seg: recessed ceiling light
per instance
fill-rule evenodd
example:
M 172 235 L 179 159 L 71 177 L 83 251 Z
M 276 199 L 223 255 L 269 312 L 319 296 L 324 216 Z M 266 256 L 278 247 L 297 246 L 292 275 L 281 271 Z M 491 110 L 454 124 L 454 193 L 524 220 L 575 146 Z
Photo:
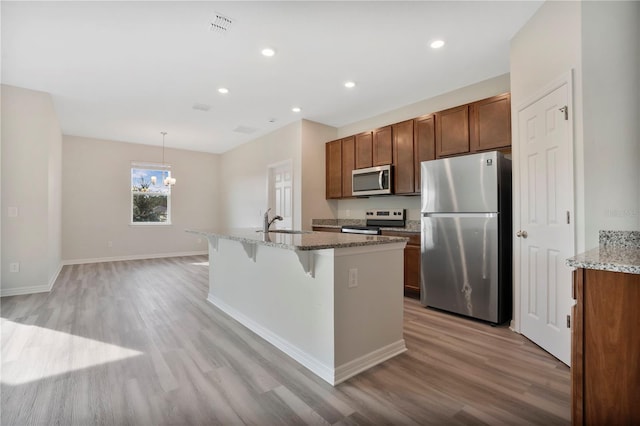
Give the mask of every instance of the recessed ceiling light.
M 301 108 L 299 107 L 294 107 L 293 106 L 292 111 L 297 113 L 301 111 Z
M 344 86 L 347 88 L 352 88 L 356 86 L 356 83 L 352 81 L 348 81 L 344 83 Z
M 271 48 L 264 48 L 261 52 L 263 56 L 270 57 L 274 56 L 275 54 L 275 50 Z
M 229 91 L 227 88 L 222 87 L 218 89 L 218 92 L 222 94 L 226 94 L 230 92 Z
M 443 40 L 434 40 L 430 45 L 431 48 L 436 49 L 443 47 L 445 43 Z

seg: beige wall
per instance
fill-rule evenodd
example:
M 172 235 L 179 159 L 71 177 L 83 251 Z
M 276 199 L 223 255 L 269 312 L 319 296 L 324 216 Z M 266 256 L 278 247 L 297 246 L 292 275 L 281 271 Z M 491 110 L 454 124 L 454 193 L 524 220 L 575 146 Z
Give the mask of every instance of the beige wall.
M 301 140 L 302 148 L 302 229 L 311 230 L 311 220 L 315 218 L 337 218 L 337 202 L 325 200 L 326 187 L 325 170 L 325 146 L 326 142 L 337 138 L 337 129 L 329 126 L 303 119 Z
M 343 137 L 424 115 L 510 91 L 510 83 L 509 74 L 505 74 L 468 86 L 391 111 L 384 114 L 338 128 L 339 137 Z M 420 220 L 420 196 L 389 196 L 387 197 L 373 197 L 365 199 L 345 200 L 336 201 L 338 218 L 345 218 L 364 219 L 365 211 L 370 209 L 401 208 L 407 209 L 407 218 L 411 220 Z
M 61 178 L 60 169 L 61 133 L 50 94 L 3 85 L 2 90 L 2 169 L 1 174 L 2 202 L 2 277 L 0 294 L 7 295 L 49 291 L 61 266 Z M 8 218 L 8 207 L 18 207 L 18 217 Z M 20 272 L 9 272 L 9 263 L 20 263 Z
M 64 136 L 62 162 L 63 259 L 68 263 L 83 262 L 94 259 L 101 260 L 159 256 L 203 252 L 207 249 L 206 241 L 184 231 L 188 228 L 207 229 L 219 224 L 219 155 L 166 148 L 165 161 L 172 166 L 172 174 L 177 180 L 171 195 L 172 225 L 150 226 L 130 225 L 130 169 L 132 161 L 158 163 L 162 161 L 162 147 L 68 136 Z
M 582 51 L 584 114 L 584 164 L 586 247 L 590 248 L 598 245 L 598 231 L 603 229 L 616 230 L 640 230 L 640 6 L 640 2 L 595 1 L 582 3 Z
M 336 128 L 305 120 L 301 120 L 238 147 L 221 155 L 221 176 L 224 182 L 221 192 L 221 203 L 224 211 L 222 223 L 230 227 L 260 227 L 267 204 L 268 166 L 290 160 L 293 165 L 293 229 L 311 229 L 311 218 L 332 216 L 331 204 L 324 199 L 325 172 L 324 143 L 336 137 Z
M 229 227 L 260 227 L 262 223 L 262 217 L 267 207 L 267 171 L 269 166 L 291 159 L 293 166 L 293 193 L 294 207 L 293 228 L 300 228 L 300 191 L 301 173 L 300 158 L 301 154 L 299 141 L 301 132 L 300 122 L 296 122 L 275 131 L 222 154 L 220 158 L 220 177 L 222 181 L 220 203 L 222 207 L 222 224 Z
M 514 130 L 518 107 L 562 75 L 573 70 L 574 168 L 574 184 L 576 235 L 576 251 L 583 251 L 585 245 L 584 174 L 584 146 L 583 142 L 582 89 L 581 2 L 563 1 L 545 2 L 532 18 L 514 37 L 511 42 L 510 58 L 512 105 L 512 120 Z M 514 145 L 514 158 L 517 158 L 517 146 Z M 519 223 L 518 217 L 514 217 L 514 226 Z M 514 175 L 517 174 L 517 165 L 514 169 Z

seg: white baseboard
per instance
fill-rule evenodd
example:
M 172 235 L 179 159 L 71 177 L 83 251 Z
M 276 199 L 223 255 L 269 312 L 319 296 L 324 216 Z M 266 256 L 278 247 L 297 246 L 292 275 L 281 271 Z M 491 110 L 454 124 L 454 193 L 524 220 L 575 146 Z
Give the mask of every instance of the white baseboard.
M 47 292 L 51 291 L 61 271 L 63 266 L 70 265 L 109 262 L 115 261 L 138 260 L 174 257 L 181 257 L 201 255 L 206 255 L 209 251 L 205 251 L 183 252 L 155 254 L 124 256 L 102 258 L 84 259 L 64 260 L 60 263 L 56 272 L 50 279 L 48 284 L 29 286 L 24 286 L 16 288 L 12 288 L 8 289 L 0 288 L 0 297 L 31 294 Z
M 209 293 L 207 300 L 215 306 L 271 344 L 295 360 L 327 382 L 334 386 L 357 374 L 391 358 L 407 350 L 404 339 L 398 341 L 335 368 L 328 366 L 276 334 L 261 325 Z
M 111 262 L 116 261 L 139 260 L 175 257 L 183 257 L 209 254 L 207 250 L 203 251 L 181 252 L 150 254 L 134 255 L 120 256 L 97 258 L 73 259 L 67 260 L 63 260 L 63 265 L 71 265 L 95 263 Z
M 315 358 L 261 325 L 235 309 L 224 302 L 209 294 L 207 300 L 215 306 L 271 344 L 329 383 L 334 385 L 334 369 L 319 361 Z
M 353 360 L 336 368 L 334 376 L 334 385 L 338 384 L 360 373 L 395 356 L 407 351 L 404 339 L 400 340 Z
M 0 297 L 6 297 L 11 296 L 31 294 L 49 292 L 51 291 L 61 271 L 63 266 L 63 262 L 60 262 L 55 273 L 51 276 L 48 284 L 42 285 L 28 286 L 24 286 L 16 288 L 12 288 L 8 289 L 2 288 L 0 290 Z

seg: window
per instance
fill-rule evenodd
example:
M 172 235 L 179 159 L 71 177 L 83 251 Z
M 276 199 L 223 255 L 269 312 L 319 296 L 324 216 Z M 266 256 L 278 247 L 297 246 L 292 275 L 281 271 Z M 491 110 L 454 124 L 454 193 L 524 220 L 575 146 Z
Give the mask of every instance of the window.
M 171 186 L 163 183 L 164 179 L 171 176 L 170 166 L 164 165 L 132 163 L 131 172 L 131 223 L 143 225 L 158 224 L 171 224 Z

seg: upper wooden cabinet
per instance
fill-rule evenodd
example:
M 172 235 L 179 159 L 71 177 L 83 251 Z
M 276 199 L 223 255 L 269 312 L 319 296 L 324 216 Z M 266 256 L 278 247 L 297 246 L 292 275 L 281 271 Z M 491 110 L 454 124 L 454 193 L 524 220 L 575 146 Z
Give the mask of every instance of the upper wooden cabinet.
M 421 191 L 421 162 L 435 159 L 435 114 L 430 114 L 414 119 L 414 171 L 415 175 L 414 180 L 415 192 L 418 193 Z
M 342 139 L 342 198 L 353 197 L 352 184 L 352 174 L 355 164 L 355 137 L 352 136 L 347 138 Z
M 392 148 L 392 126 L 387 126 L 374 130 L 373 133 L 372 151 L 373 166 L 387 165 L 393 163 Z
M 475 151 L 491 150 L 511 146 L 511 115 L 510 94 L 503 94 L 472 103 L 470 107 L 471 150 Z
M 326 199 L 342 198 L 342 140 L 334 141 L 326 143 Z
M 370 131 L 359 134 L 355 136 L 355 168 L 358 169 L 372 167 L 373 163 L 373 133 L 374 132 Z
M 409 194 L 415 192 L 414 181 L 415 177 L 414 170 L 414 120 L 408 120 L 403 122 L 392 125 L 394 170 L 393 169 L 394 179 L 394 190 L 395 194 Z
M 328 143 L 326 147 L 326 199 L 352 197 L 352 170 L 357 169 L 393 164 L 394 194 L 421 194 L 421 162 L 443 157 L 490 150 L 509 148 L 511 144 L 511 116 L 510 93 L 505 93 L 464 105 L 397 123 Z
M 467 153 L 470 149 L 469 114 L 469 105 L 464 105 L 435 113 L 436 119 L 436 153 L 438 157 Z

